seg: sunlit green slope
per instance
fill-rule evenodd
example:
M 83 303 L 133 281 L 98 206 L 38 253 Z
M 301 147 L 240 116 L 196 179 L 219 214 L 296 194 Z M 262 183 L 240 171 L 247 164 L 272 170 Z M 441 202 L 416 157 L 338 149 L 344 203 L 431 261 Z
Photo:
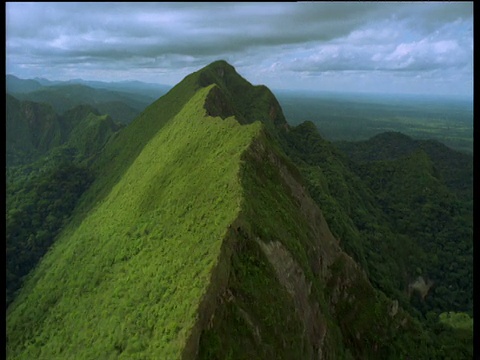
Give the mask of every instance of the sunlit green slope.
M 240 209 L 241 191 L 238 176 L 241 154 L 259 130 L 259 125 L 242 126 L 232 118 L 207 117 L 203 105 L 212 86 L 199 90 L 174 118 L 149 141 L 113 189 L 85 218 L 79 227 L 69 227 L 35 272 L 16 302 L 9 309 L 7 330 L 9 359 L 51 358 L 73 358 L 77 359 L 112 358 L 138 359 L 143 358 L 178 358 L 189 332 L 194 323 L 198 305 L 207 287 L 211 269 L 215 265 L 227 227 L 236 217 Z

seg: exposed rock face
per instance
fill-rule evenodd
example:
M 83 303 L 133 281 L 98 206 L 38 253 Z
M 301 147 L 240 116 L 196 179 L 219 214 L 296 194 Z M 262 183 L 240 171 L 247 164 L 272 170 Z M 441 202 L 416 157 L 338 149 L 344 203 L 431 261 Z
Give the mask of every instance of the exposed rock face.
M 254 242 L 261 253 L 245 255 L 256 263 L 264 258 L 273 269 L 276 280 L 293 306 L 293 313 L 284 314 L 286 322 L 290 318 L 297 319 L 302 329 L 300 337 L 304 351 L 298 356 L 305 359 L 327 359 L 342 356 L 332 343 L 342 343 L 344 347 L 360 348 L 357 355 L 363 358 L 382 358 L 382 343 L 371 339 L 367 326 L 375 326 L 377 319 L 371 319 L 371 323 L 359 315 L 370 307 L 376 306 L 381 317 L 393 318 L 399 311 L 397 303 L 379 301 L 366 275 L 359 265 L 340 248 L 338 240 L 332 235 L 320 209 L 308 193 L 296 168 L 271 147 L 268 140 L 268 135 L 264 133 L 252 142 L 245 160 L 247 165 L 256 169 L 256 175 L 262 177 L 263 172 L 269 173 L 274 186 L 278 188 L 278 197 L 287 197 L 292 210 L 306 226 L 304 230 L 309 235 L 300 239 L 291 238 L 294 234 L 280 234 L 279 238 L 268 238 L 254 230 L 256 219 L 250 217 L 244 212 L 236 223 L 230 227 L 229 234 L 232 252 L 230 258 L 221 260 L 222 286 L 211 286 L 213 292 L 204 298 L 209 302 L 208 314 L 199 318 L 201 323 L 195 331 L 195 337 L 199 339 L 202 348 L 202 334 L 197 335 L 200 328 L 211 333 L 229 325 L 221 325 L 232 320 L 228 312 L 234 308 L 248 330 L 250 340 L 237 340 L 248 342 L 257 349 L 255 353 L 258 358 L 271 358 L 276 356 L 265 336 L 266 327 L 264 321 L 250 303 L 241 300 L 252 296 L 239 291 L 232 276 L 237 270 L 226 264 L 235 256 L 244 251 L 245 244 Z M 266 206 L 274 211 L 282 212 L 281 204 L 273 203 Z M 278 331 L 287 325 L 279 322 Z M 230 279 L 225 283 L 225 274 L 230 274 Z M 226 356 L 221 351 L 213 357 Z M 304 253 L 307 259 L 299 261 Z M 192 348 L 191 355 L 199 353 Z M 257 186 L 269 186 L 260 182 Z M 365 349 L 365 343 L 372 344 Z M 272 302 L 271 307 L 278 306 Z M 404 320 L 402 315 L 398 321 Z
M 209 93 L 207 98 L 205 102 L 205 108 L 208 115 L 213 117 L 218 116 L 224 119 L 235 114 L 235 112 L 230 102 L 223 93 L 218 86 L 214 86 Z
M 310 259 L 311 267 L 315 275 L 319 276 L 325 280 L 328 276 L 328 269 L 335 260 L 341 250 L 339 246 L 338 240 L 334 238 L 318 206 L 308 193 L 305 187 L 301 182 L 299 174 L 293 174 L 292 169 L 288 169 L 284 161 L 273 152 L 268 150 L 257 142 L 252 145 L 253 151 L 267 151 L 269 161 L 277 168 L 284 183 L 288 186 L 291 195 L 297 205 L 299 210 L 307 221 L 313 233 L 310 250 L 311 254 Z
M 312 347 L 312 358 L 322 359 L 322 346 L 327 329 L 325 320 L 320 311 L 318 302 L 312 301 L 310 298 L 312 283 L 305 279 L 305 275 L 302 269 L 296 262 L 286 248 L 279 241 L 274 241 L 267 243 L 257 240 L 257 241 L 275 270 L 278 280 L 282 284 L 293 299 L 297 313 L 303 323 L 305 331 Z M 316 358 L 314 354 L 318 355 Z
M 390 310 L 389 315 L 393 317 L 394 316 L 398 313 L 399 305 L 398 300 L 394 300 L 392 303 L 392 305 Z
M 433 281 L 427 279 L 427 281 L 421 276 L 419 276 L 415 281 L 409 284 L 408 291 L 409 296 L 411 295 L 413 291 L 415 291 L 419 293 L 422 299 L 423 300 L 424 300 L 433 284 Z

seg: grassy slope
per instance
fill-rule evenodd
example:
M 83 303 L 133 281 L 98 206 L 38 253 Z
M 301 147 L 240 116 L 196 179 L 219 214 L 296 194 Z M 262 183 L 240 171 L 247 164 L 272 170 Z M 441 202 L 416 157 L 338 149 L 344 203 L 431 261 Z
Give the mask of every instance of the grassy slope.
M 200 87 L 198 84 L 198 73 L 193 73 L 188 76 L 166 94 L 150 105 L 124 130 L 117 133 L 106 146 L 104 150 L 92 165 L 92 170 L 96 173 L 97 179 L 78 210 L 80 212 L 87 213 L 95 203 L 107 195 L 135 160 L 143 149 L 144 145 L 150 141 L 171 119 L 177 115 Z
M 10 359 L 53 358 L 57 357 L 83 359 L 100 358 L 175 358 L 179 356 L 189 331 L 194 323 L 198 303 L 208 283 L 210 271 L 215 264 L 226 228 L 238 215 L 242 193 L 238 177 L 240 156 L 258 131 L 259 124 L 242 127 L 232 118 L 225 119 L 206 117 L 203 104 L 210 87 L 199 91 L 163 129 L 151 139 L 109 193 L 83 220 L 80 226 L 68 228 L 28 281 L 23 291 L 9 309 L 7 325 L 8 340 L 7 349 Z

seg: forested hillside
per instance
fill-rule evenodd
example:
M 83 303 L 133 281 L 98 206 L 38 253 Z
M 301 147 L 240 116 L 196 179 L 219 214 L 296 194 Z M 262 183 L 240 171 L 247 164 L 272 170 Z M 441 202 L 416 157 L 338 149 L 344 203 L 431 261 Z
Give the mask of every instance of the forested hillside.
M 120 128 L 108 117 L 85 105 L 58 116 L 49 106 L 8 99 L 11 109 L 6 123 L 21 136 L 6 141 L 13 160 L 22 157 L 23 164 L 7 168 L 7 359 L 53 358 L 184 359 L 447 359 L 471 359 L 473 355 L 473 232 L 471 159 L 435 142 L 418 142 L 400 134 L 383 134 L 366 142 L 334 144 L 324 139 L 311 121 L 291 127 L 273 93 L 264 86 L 253 86 L 224 61 L 217 61 L 190 75 L 149 106 L 127 126 Z M 48 135 L 40 144 L 32 140 L 32 123 Z M 28 160 L 19 148 L 33 154 Z
M 313 198 L 321 205 L 332 231 L 342 242 L 344 249 L 363 265 L 373 283 L 390 297 L 397 299 L 402 306 L 430 326 L 437 325 L 451 313 L 461 319 L 454 335 L 448 335 L 462 344 L 471 340 L 473 325 L 473 194 L 473 158 L 469 155 L 460 153 L 434 141 L 416 141 L 399 133 L 379 135 L 366 142 L 342 142 L 337 146 L 323 139 L 313 123 L 306 122 L 285 132 L 283 136 L 287 152 L 299 167 L 306 179 Z M 455 348 L 455 342 L 447 342 Z
M 20 101 L 7 94 L 6 119 L 6 246 L 7 265 L 6 306 L 12 302 L 18 289 L 22 286 L 24 279 L 53 244 L 55 237 L 68 222 L 79 198 L 92 182 L 93 174 L 86 164 L 98 154 L 109 140 L 121 127 L 107 115 L 100 115 L 97 110 L 87 105 L 80 105 L 59 116 L 49 105 L 27 101 Z
M 6 158 L 7 166 L 27 164 L 35 161 L 53 149 L 61 146 L 74 148 L 79 157 L 88 157 L 99 151 L 108 140 L 111 135 L 122 127 L 120 124 L 115 123 L 109 115 L 101 115 L 98 110 L 88 105 L 78 105 L 60 115 L 48 104 L 29 101 L 21 101 L 7 93 L 6 114 Z
M 425 314 L 433 309 L 437 314 L 448 310 L 464 311 L 473 316 L 473 159 L 471 155 L 460 153 L 432 140 L 425 141 L 413 140 L 399 133 L 386 133 L 377 136 L 366 142 L 352 143 L 340 143 L 339 146 L 347 153 L 354 163 L 352 167 L 374 194 L 377 203 L 395 231 L 406 235 L 420 245 L 422 251 L 414 254 L 424 264 L 416 269 L 418 275 L 428 279 L 431 285 L 430 294 L 422 294 L 423 299 L 414 298 L 415 306 Z

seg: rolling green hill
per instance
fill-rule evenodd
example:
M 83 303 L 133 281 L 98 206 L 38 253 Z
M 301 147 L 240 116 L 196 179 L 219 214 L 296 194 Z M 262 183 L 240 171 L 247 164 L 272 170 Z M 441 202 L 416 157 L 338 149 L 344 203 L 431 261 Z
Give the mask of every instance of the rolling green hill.
M 190 75 L 143 111 L 133 122 L 109 138 L 100 154 L 88 160 L 88 172 L 94 177 L 48 252 L 27 278 L 22 289 L 7 310 L 7 359 L 57 358 L 166 359 L 432 359 L 455 355 L 459 358 L 470 358 L 472 339 L 469 332 L 463 338 L 445 325 L 435 322 L 436 333 L 402 307 L 400 288 L 387 282 L 397 280 L 385 261 L 371 267 L 372 256 L 382 253 L 377 248 L 370 257 L 358 219 L 371 222 L 362 229 L 380 227 L 394 233 L 371 190 L 351 168 L 345 155 L 320 137 L 312 123 L 290 128 L 275 97 L 265 86 L 253 86 L 224 61 L 217 61 Z M 392 238 L 381 250 L 393 253 L 388 247 L 401 238 Z M 398 243 L 393 251 L 406 246 Z M 393 269 L 402 265 L 392 261 Z M 87 116 L 85 127 L 93 120 Z M 379 275 L 392 277 L 382 280 Z

